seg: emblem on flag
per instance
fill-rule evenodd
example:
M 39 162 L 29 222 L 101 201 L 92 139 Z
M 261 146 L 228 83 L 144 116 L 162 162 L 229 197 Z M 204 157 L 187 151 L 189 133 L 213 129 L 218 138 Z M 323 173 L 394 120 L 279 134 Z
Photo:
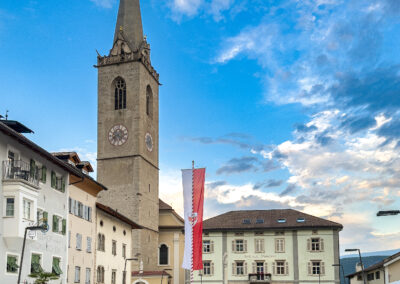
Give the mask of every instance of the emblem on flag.
M 192 214 L 192 215 L 188 217 L 190 223 L 192 227 L 196 225 L 197 221 L 197 215 L 199 215 L 195 212 L 193 213 Z

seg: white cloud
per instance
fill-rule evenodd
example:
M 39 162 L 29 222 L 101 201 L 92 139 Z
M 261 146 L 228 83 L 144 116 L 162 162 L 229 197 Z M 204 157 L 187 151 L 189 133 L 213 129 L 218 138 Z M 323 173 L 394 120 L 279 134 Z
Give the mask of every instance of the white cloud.
M 116 1 L 117 0 L 89 0 L 94 3 L 98 6 L 105 8 L 112 8 L 112 7 Z
M 197 14 L 199 9 L 203 4 L 203 0 L 174 0 L 171 4 L 172 8 L 174 12 L 180 15 L 192 16 Z
M 216 58 L 216 62 L 221 63 L 225 63 L 233 59 L 241 54 L 245 54 L 251 58 L 260 58 L 260 63 L 265 64 L 271 63 L 270 60 L 269 51 L 272 44 L 272 38 L 275 28 L 274 26 L 266 24 L 260 24 L 259 26 L 251 28 L 244 29 L 241 33 L 234 37 L 228 38 L 226 41 L 225 46 Z

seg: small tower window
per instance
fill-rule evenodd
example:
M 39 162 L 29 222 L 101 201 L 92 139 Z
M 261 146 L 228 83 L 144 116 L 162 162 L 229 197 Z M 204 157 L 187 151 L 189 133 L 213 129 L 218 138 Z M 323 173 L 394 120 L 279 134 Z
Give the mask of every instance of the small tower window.
M 151 118 L 152 118 L 153 112 L 153 96 L 152 91 L 150 86 L 147 86 L 146 95 L 146 114 Z
M 124 109 L 126 108 L 126 84 L 124 80 L 120 77 L 119 77 L 114 80 L 114 96 L 115 106 L 115 110 Z

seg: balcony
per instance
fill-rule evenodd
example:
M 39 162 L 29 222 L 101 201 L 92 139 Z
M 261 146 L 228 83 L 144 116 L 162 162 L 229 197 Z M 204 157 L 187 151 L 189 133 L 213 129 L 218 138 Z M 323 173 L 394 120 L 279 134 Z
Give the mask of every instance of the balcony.
M 2 162 L 3 167 L 3 171 L 2 175 L 3 181 L 9 180 L 14 181 L 22 181 L 34 186 L 38 188 L 39 184 L 39 173 L 36 167 L 35 168 L 31 168 L 30 164 L 24 161 L 20 160 L 8 160 Z
M 249 282 L 250 284 L 255 283 L 270 283 L 271 281 L 271 274 L 267 273 L 252 273 L 250 274 L 249 275 Z

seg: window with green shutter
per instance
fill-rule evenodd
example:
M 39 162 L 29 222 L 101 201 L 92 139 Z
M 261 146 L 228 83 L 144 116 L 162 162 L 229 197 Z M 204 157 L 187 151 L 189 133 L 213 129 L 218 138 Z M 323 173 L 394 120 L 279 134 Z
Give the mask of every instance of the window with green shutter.
M 43 223 L 46 223 L 47 225 L 48 221 L 48 212 L 44 211 L 43 214 Z
M 30 177 L 34 178 L 33 177 L 35 176 L 36 164 L 34 160 L 32 159 L 30 159 Z
M 59 231 L 59 217 L 55 215 L 53 215 L 53 230 L 51 231 L 56 232 L 58 233 Z
M 7 272 L 10 273 L 16 273 L 18 272 L 18 268 L 19 266 L 17 264 L 17 256 L 11 255 L 7 255 Z
M 52 171 L 51 174 L 51 186 L 52 188 L 56 188 L 56 175 L 54 171 Z
M 41 173 L 41 181 L 42 183 L 46 183 L 47 177 L 47 168 L 44 166 L 42 166 Z
M 37 274 L 43 272 L 43 270 L 40 263 L 41 261 L 41 255 L 37 254 L 32 254 L 31 259 L 31 273 L 33 274 Z
M 61 275 L 62 273 L 62 271 L 60 267 L 60 258 L 54 257 L 53 258 L 52 269 L 52 273 L 56 274 L 57 275 Z
M 66 233 L 66 219 L 63 219 L 62 222 L 62 234 L 65 235 Z
M 61 191 L 64 192 L 65 192 L 65 180 L 62 176 L 61 181 Z

